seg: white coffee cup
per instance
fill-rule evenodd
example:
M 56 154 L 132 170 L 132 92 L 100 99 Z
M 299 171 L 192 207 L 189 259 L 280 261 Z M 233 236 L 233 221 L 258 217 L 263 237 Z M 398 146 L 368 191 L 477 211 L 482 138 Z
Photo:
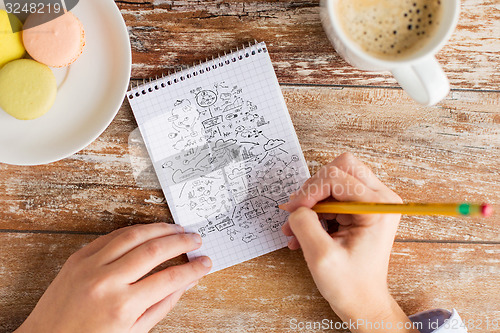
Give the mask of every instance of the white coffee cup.
M 418 103 L 429 106 L 437 103 L 447 96 L 449 92 L 449 82 L 444 72 L 434 56 L 444 45 L 449 39 L 457 24 L 460 10 L 460 0 L 441 0 L 443 15 L 439 26 L 427 42 L 418 50 L 408 56 L 404 56 L 396 60 L 386 60 L 374 57 L 366 52 L 354 42 L 346 36 L 339 20 L 336 15 L 336 4 L 338 0 L 321 0 L 321 18 L 325 32 L 339 54 L 350 64 L 360 69 L 373 71 L 388 70 L 392 73 L 402 88 Z

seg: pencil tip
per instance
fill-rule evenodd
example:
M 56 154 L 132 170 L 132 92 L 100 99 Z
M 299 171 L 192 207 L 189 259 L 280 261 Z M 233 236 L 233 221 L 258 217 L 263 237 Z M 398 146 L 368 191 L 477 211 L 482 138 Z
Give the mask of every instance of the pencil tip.
M 289 211 L 287 210 L 288 206 L 287 203 L 283 203 L 285 204 L 278 205 L 278 208 L 285 211 Z

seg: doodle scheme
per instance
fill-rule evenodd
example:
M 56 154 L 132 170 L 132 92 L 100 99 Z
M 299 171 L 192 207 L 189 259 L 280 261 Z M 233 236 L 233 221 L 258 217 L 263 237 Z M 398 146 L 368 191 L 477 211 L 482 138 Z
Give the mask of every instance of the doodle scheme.
M 197 231 L 204 237 L 208 237 L 212 234 L 224 234 L 230 241 L 246 243 L 252 243 L 260 234 L 278 232 L 281 226 L 286 220 L 287 214 L 278 208 L 278 204 L 285 202 L 291 192 L 296 191 L 305 177 L 298 168 L 301 163 L 299 156 L 289 153 L 287 148 L 290 144 L 281 138 L 272 125 L 272 120 L 266 120 L 266 110 L 262 109 L 246 98 L 242 89 L 235 85 L 220 82 L 208 88 L 200 87 L 191 91 L 191 98 L 176 101 L 169 110 L 170 132 L 168 136 L 174 154 L 161 163 L 161 169 L 166 175 L 170 186 L 177 189 L 174 198 L 175 207 L 191 219 L 196 218 Z

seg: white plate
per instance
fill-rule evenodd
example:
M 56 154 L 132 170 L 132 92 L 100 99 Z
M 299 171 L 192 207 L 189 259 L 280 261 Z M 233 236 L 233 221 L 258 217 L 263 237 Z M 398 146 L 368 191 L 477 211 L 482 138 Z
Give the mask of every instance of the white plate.
M 123 102 L 127 90 L 131 72 L 131 47 L 126 25 L 113 0 L 81 0 L 72 11 L 81 21 L 84 27 L 86 36 L 86 45 L 80 58 L 67 70 L 53 70 L 60 84 L 55 104 L 47 114 L 35 120 L 25 121 L 17 120 L 0 109 L 0 162 L 17 165 L 37 165 L 50 163 L 67 157 L 84 148 L 96 139 L 110 124 Z

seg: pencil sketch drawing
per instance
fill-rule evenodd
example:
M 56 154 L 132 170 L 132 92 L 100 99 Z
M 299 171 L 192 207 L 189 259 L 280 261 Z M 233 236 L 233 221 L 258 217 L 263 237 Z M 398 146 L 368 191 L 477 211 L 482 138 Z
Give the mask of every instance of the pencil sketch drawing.
M 264 233 L 278 232 L 287 218 L 287 214 L 278 208 L 279 204 L 287 201 L 289 194 L 297 190 L 304 180 L 304 173 L 300 169 L 302 162 L 295 147 L 295 142 L 287 142 L 276 128 L 275 119 L 267 119 L 273 112 L 264 109 L 245 96 L 244 90 L 237 85 L 224 82 L 218 82 L 210 86 L 197 88 L 190 91 L 190 97 L 172 101 L 167 110 L 170 126 L 166 127 L 169 142 L 164 143 L 172 148 L 173 154 L 160 162 L 161 170 L 171 188 L 175 188 L 174 203 L 177 212 L 185 212 L 199 226 L 197 230 L 203 238 L 215 233 L 222 233 L 231 242 L 251 243 Z

